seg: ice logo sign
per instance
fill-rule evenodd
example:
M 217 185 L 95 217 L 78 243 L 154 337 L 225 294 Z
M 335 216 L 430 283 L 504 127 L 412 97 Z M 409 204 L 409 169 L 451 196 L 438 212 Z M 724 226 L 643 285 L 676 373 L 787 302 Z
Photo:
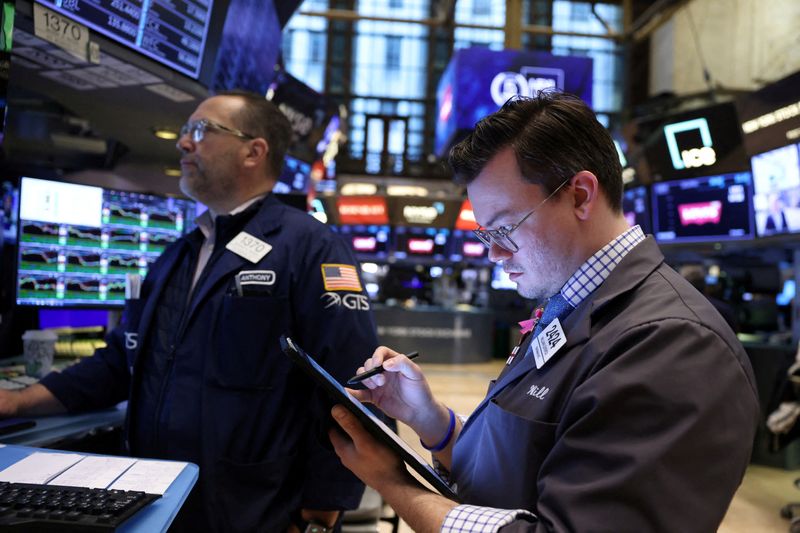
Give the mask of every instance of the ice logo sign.
M 716 163 L 716 154 L 714 150 L 709 127 L 706 118 L 698 118 L 664 126 L 664 132 L 673 166 L 677 170 L 681 170 L 705 166 L 710 166 Z M 693 130 L 698 129 L 703 146 L 683 150 L 679 150 L 676 134 Z
M 496 105 L 501 106 L 510 98 L 517 96 L 531 97 L 546 89 L 564 90 L 564 69 L 527 66 L 521 68 L 519 72 L 513 72 L 507 71 L 498 73 L 493 79 L 490 86 L 491 97 Z

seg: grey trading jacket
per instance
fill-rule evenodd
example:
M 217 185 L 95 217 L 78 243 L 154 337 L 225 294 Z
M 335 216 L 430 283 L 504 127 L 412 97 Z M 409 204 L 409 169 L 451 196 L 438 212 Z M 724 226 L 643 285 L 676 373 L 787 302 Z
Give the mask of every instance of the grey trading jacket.
M 469 418 L 454 448 L 451 478 L 465 503 L 509 509 L 526 509 L 536 514 L 538 520 L 519 519 L 500 531 L 653 532 L 716 532 L 748 464 L 760 409 L 753 374 L 742 345 L 708 301 L 666 264 L 652 236 L 634 248 L 613 271 L 605 282 L 562 322 L 568 342 L 539 370 L 530 357 L 516 359 L 491 386 L 487 398 Z

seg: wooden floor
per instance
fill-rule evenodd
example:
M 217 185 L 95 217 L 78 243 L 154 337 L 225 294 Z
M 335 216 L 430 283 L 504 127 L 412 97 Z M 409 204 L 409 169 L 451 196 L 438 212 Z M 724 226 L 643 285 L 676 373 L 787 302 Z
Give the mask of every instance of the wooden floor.
M 751 466 L 744 479 L 719 530 L 720 533 L 784 533 L 789 531 L 789 522 L 780 517 L 779 510 L 788 501 L 800 501 L 800 491 L 794 485 L 794 479 L 800 476 L 800 471 L 790 471 L 760 466 Z M 436 396 L 459 413 L 469 413 L 483 398 L 488 382 L 501 372 L 502 362 L 498 360 L 490 363 L 470 365 L 447 365 L 421 364 L 430 382 Z M 418 441 L 411 430 L 401 425 L 399 434 L 425 457 L 430 456 L 419 447 Z M 392 527 L 382 522 L 380 532 L 389 533 Z M 400 533 L 409 533 L 412 529 L 401 523 Z

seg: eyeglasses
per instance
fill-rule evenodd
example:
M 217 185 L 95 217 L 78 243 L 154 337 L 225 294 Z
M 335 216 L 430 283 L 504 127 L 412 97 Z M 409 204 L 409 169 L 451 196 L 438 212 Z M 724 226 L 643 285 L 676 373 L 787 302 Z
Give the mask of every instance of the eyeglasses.
M 515 253 L 519 250 L 519 246 L 511 239 L 510 234 L 516 230 L 521 225 L 535 212 L 556 194 L 563 187 L 571 180 L 571 177 L 562 182 L 553 192 L 537 205 L 529 212 L 516 224 L 506 225 L 496 229 L 492 230 L 481 228 L 474 229 L 473 232 L 478 238 L 487 248 L 491 248 L 492 244 L 496 244 L 501 248 L 511 253 Z
M 190 121 L 181 127 L 180 132 L 180 138 L 188 134 L 195 143 L 202 142 L 205 137 L 207 131 L 211 129 L 231 134 L 242 139 L 250 140 L 256 138 L 237 129 L 231 128 L 206 119 L 201 119 L 196 121 Z

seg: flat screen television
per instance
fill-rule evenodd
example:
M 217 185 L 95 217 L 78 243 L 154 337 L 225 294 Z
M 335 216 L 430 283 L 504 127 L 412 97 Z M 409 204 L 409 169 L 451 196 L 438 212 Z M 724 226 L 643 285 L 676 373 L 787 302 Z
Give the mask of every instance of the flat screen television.
M 652 234 L 652 223 L 648 198 L 648 188 L 643 185 L 630 188 L 624 191 L 622 203 L 623 213 L 628 223 L 632 227 L 638 224 L 645 234 Z
M 194 218 L 195 206 L 193 201 L 33 178 L 23 176 L 20 186 L 19 229 L 16 286 L 16 301 L 18 305 L 32 305 L 50 307 L 112 307 L 124 305 L 126 274 L 145 275 L 149 267 L 169 244 L 177 240 L 187 229 L 186 221 Z
M 131 48 L 171 68 L 197 79 L 200 74 L 214 6 L 214 0 L 205 0 L 198 2 L 183 1 L 155 2 L 146 2 L 79 0 L 39 0 L 42 4 L 63 14 L 118 42 Z
M 488 249 L 474 234 L 471 230 L 467 231 L 455 229 L 450 240 L 450 249 L 449 256 L 451 261 L 488 261 Z
M 793 144 L 756 155 L 751 158 L 751 165 L 753 174 L 754 194 L 753 202 L 756 231 L 759 236 L 766 236 L 800 232 L 800 145 Z
M 652 187 L 653 233 L 659 242 L 704 242 L 726 240 L 738 240 L 752 238 L 753 234 L 752 213 L 752 193 L 751 176 L 748 171 L 728 174 L 654 183 Z
M 390 250 L 391 238 L 391 228 L 386 225 L 344 225 L 339 227 L 337 231 L 350 243 L 353 250 L 357 257 L 361 258 L 378 259 L 385 258 L 388 254 Z
M 431 258 L 439 260 L 443 259 L 446 254 L 448 241 L 450 236 L 450 230 L 443 228 L 405 227 L 400 226 L 395 228 L 394 256 L 398 258 L 414 257 L 419 258 Z

